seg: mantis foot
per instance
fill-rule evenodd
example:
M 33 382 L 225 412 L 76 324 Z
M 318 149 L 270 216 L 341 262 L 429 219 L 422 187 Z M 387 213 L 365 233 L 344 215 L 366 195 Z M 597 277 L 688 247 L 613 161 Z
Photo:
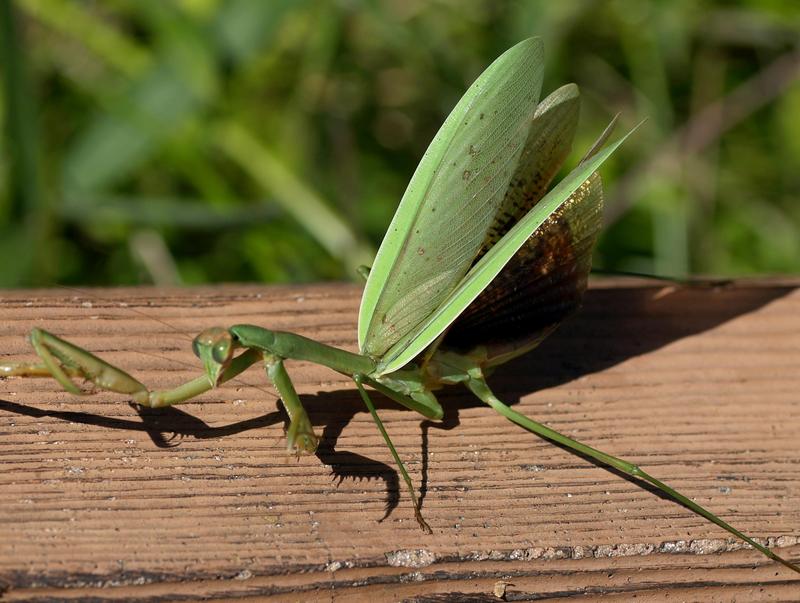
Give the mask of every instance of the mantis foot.
M 316 435 L 307 416 L 304 412 L 302 415 L 291 420 L 287 433 L 287 447 L 289 451 L 298 455 L 305 454 L 314 454 L 319 444 L 319 439 Z

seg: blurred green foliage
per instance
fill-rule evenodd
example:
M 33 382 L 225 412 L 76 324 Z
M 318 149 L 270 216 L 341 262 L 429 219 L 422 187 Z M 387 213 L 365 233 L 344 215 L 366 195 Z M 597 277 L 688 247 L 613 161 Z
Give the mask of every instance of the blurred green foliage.
M 726 275 L 800 271 L 800 1 L 685 0 L 374 1 L 143 0 L 4 0 L 0 2 L 0 67 L 2 71 L 0 176 L 0 286 L 235 281 L 302 281 L 355 278 L 355 265 L 369 263 L 416 164 L 439 125 L 473 78 L 506 48 L 530 34 L 543 36 L 547 51 L 546 92 L 569 80 L 579 83 L 584 98 L 575 161 L 617 111 L 624 129 L 647 117 L 647 123 L 602 171 L 607 187 L 608 223 L 595 263 L 605 268 L 678 276 L 691 273 Z

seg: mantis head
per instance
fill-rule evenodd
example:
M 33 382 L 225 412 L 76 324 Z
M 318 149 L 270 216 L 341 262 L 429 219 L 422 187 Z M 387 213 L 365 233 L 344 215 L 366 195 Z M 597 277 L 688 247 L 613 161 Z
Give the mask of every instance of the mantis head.
M 231 335 L 228 330 L 220 327 L 212 327 L 201 332 L 192 342 L 192 348 L 195 355 L 203 361 L 206 374 L 212 386 L 217 387 L 225 370 L 230 364 L 236 346 Z

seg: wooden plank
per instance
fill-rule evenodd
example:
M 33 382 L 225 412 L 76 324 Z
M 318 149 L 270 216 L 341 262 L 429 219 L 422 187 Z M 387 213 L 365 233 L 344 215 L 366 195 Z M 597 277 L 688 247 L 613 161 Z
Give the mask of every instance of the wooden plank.
M 158 411 L 139 411 L 112 393 L 75 399 L 45 379 L 0 381 L 0 577 L 6 600 L 137 597 L 146 600 L 217 598 L 448 600 L 474 594 L 474 600 L 493 600 L 496 583 L 506 580 L 508 598 L 566 599 L 579 594 L 605 595 L 604 600 L 734 600 L 796 599 L 799 577 L 728 537 L 725 532 L 627 480 L 510 425 L 458 388 L 441 396 L 448 413 L 439 426 L 381 400 L 382 417 L 424 498 L 424 514 L 435 530 L 429 537 L 418 529 L 388 453 L 348 380 L 326 369 L 293 361 L 288 368 L 323 440 L 319 458 L 286 455 L 281 411 L 259 368 L 250 370 L 239 382 L 202 396 L 197 403 Z M 594 285 L 581 312 L 536 351 L 497 371 L 491 380 L 498 394 L 520 410 L 580 440 L 637 463 L 754 536 L 766 539 L 796 561 L 800 556 L 800 468 L 796 437 L 800 428 L 800 281 L 774 281 L 688 289 L 617 280 Z M 170 387 L 200 372 L 189 348 L 190 337 L 207 326 L 249 322 L 292 331 L 354 351 L 359 287 L 324 285 L 308 287 L 233 286 L 178 290 L 21 291 L 0 293 L 0 362 L 33 358 L 23 335 L 34 326 L 47 328 L 123 367 L 155 387 Z

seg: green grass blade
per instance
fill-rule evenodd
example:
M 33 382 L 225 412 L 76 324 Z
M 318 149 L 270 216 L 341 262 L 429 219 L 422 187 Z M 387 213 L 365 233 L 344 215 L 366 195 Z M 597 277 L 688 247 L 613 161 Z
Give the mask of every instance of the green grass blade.
M 152 56 L 143 45 L 133 42 L 131 38 L 113 28 L 104 20 L 97 18 L 96 13 L 80 3 L 66 2 L 59 0 L 17 0 L 20 7 L 27 13 L 56 30 L 70 36 L 79 41 L 99 57 L 129 77 L 136 76 L 144 72 L 152 63 Z
M 334 257 L 353 267 L 369 263 L 372 258 L 372 250 L 360 241 L 349 224 L 331 209 L 314 190 L 307 186 L 284 165 L 267 146 L 263 144 L 242 126 L 234 122 L 224 122 L 218 127 L 216 139 L 220 148 L 239 164 L 258 184 L 272 195 L 271 201 L 277 204 L 307 230 Z
M 0 273 L 0 284 L 10 284 L 16 281 L 48 282 L 51 262 L 47 252 L 50 247 L 51 210 L 44 192 L 41 169 L 40 133 L 37 117 L 38 109 L 30 82 L 21 24 L 12 2 L 0 4 L 0 60 L 5 109 L 4 127 L 8 142 L 10 177 L 7 207 L 0 190 L 0 250 L 3 258 L 13 258 Z M 4 214 L 24 224 L 24 228 L 2 229 Z
M 101 226 L 122 225 L 169 227 L 213 231 L 230 228 L 241 228 L 271 222 L 282 212 L 272 204 L 257 204 L 235 205 L 212 202 L 198 198 L 109 195 L 80 195 L 67 197 L 57 208 L 58 215 L 63 219 L 71 222 Z

